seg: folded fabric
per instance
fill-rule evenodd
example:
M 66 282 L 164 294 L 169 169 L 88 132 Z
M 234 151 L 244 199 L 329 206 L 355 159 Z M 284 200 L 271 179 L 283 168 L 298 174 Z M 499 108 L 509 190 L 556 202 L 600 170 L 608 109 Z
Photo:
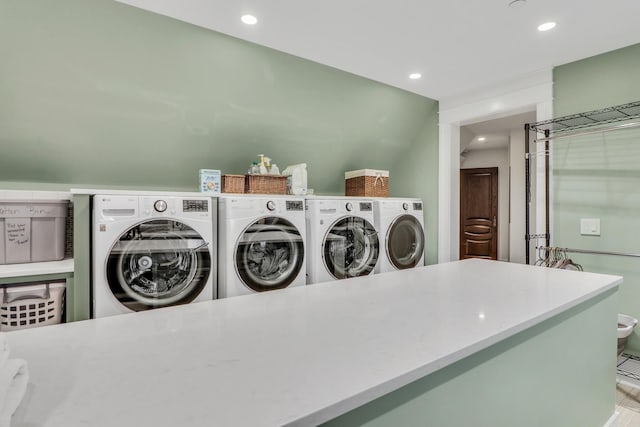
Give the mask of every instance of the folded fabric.
M 12 416 L 18 407 L 24 396 L 26 391 L 28 380 L 28 369 L 26 361 L 19 359 L 8 359 L 0 368 L 0 427 L 10 427 Z
M 5 332 L 0 332 L 0 367 L 4 366 L 3 365 L 7 360 L 9 356 L 10 349 L 6 334 Z

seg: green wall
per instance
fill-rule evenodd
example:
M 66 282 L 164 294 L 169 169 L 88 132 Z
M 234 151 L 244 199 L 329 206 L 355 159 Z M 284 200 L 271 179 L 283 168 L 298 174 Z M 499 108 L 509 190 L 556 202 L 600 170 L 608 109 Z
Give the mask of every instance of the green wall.
M 5 188 L 65 188 L 70 186 L 197 190 L 198 168 L 215 168 L 227 173 L 244 173 L 260 152 L 271 156 L 280 167 L 301 162 L 308 163 L 309 185 L 318 194 L 343 194 L 345 170 L 375 168 L 391 170 L 391 196 L 417 196 L 425 199 L 429 224 L 428 259 L 435 263 L 437 208 L 437 102 L 430 99 L 299 58 L 109 0 L 1 1 L 0 8 L 0 184 Z
M 434 103 L 428 113 L 427 118 L 418 136 L 406 149 L 406 155 L 395 170 L 391 172 L 391 191 L 398 194 L 413 195 L 424 199 L 425 219 L 425 231 L 427 240 L 425 250 L 427 264 L 436 264 L 438 260 L 437 252 L 438 222 L 437 218 L 438 212 L 437 200 L 438 178 L 438 104 Z M 398 182 L 403 188 L 398 188 Z
M 553 178 L 552 182 L 553 200 L 552 214 L 553 221 L 552 244 L 559 246 L 574 248 L 633 253 L 640 253 L 639 213 L 640 209 L 640 131 L 635 128 L 554 141 L 553 146 Z M 640 43 L 629 47 L 558 67 L 554 71 L 554 115 L 559 116 L 587 111 L 640 100 Z M 619 312 L 640 318 L 640 259 L 617 257 L 574 254 L 570 256 L 588 271 L 624 275 L 624 282 L 620 290 Z M 601 236 L 580 236 L 580 218 L 601 218 Z M 640 353 L 640 330 L 636 329 L 628 344 L 628 350 Z
M 639 77 L 640 63 L 640 43 L 631 46 L 554 68 L 553 72 L 554 90 L 554 116 L 561 116 L 598 109 L 640 100 L 640 81 Z

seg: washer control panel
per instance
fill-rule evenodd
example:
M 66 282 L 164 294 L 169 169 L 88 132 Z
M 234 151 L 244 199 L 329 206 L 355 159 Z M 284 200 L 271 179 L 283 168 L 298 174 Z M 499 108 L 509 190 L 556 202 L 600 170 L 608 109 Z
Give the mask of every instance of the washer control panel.
M 192 200 L 186 199 L 182 201 L 183 208 L 183 212 L 208 212 L 208 204 L 206 200 Z
M 167 207 L 167 202 L 164 200 L 158 200 L 153 204 L 155 211 L 159 212 L 163 212 L 166 211 Z
M 370 202 L 362 202 L 360 203 L 359 204 L 361 213 L 362 212 L 372 212 L 373 210 L 373 204 Z
M 170 217 L 174 218 L 182 216 L 190 218 L 206 218 L 211 216 L 211 200 L 203 198 L 194 198 L 166 197 L 158 198 L 158 196 L 141 196 L 139 199 L 139 209 L 141 217 Z
M 287 200 L 286 203 L 286 210 L 289 211 L 303 211 L 304 209 L 303 204 L 304 204 L 302 200 Z

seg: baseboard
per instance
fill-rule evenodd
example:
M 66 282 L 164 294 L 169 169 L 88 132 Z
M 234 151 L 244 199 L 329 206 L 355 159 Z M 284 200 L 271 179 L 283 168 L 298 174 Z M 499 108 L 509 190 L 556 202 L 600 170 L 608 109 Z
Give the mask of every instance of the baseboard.
M 607 422 L 602 426 L 604 427 L 617 427 L 618 425 L 619 412 L 618 411 L 614 411 L 614 412 Z

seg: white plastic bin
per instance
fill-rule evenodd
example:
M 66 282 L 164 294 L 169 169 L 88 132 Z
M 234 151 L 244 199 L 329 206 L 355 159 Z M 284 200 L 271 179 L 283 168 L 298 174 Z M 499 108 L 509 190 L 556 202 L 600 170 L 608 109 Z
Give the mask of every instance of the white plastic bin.
M 2 301 L 0 305 L 0 330 L 7 331 L 30 328 L 61 323 L 64 309 L 64 299 L 66 287 L 66 282 L 53 282 L 51 283 L 27 284 L 2 285 Z
M 68 201 L 0 201 L 0 264 L 9 264 L 61 260 L 65 254 L 65 227 L 68 205 Z

